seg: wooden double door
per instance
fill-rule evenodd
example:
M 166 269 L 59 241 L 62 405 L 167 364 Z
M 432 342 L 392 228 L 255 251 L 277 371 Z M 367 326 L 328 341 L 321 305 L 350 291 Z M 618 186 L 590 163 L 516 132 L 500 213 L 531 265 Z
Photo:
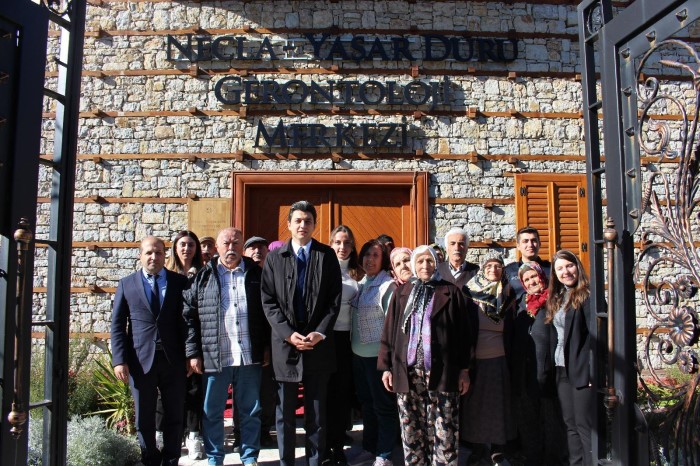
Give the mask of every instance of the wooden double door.
M 358 252 L 364 242 L 381 234 L 387 234 L 393 237 L 397 246 L 415 247 L 426 242 L 428 237 L 428 223 L 427 172 L 357 172 L 342 174 L 335 172 L 255 172 L 251 173 L 234 173 L 233 178 L 233 224 L 241 227 L 246 238 L 257 234 L 269 240 L 287 240 L 290 236 L 287 226 L 289 206 L 298 200 L 307 200 L 315 205 L 318 215 L 314 237 L 325 244 L 329 244 L 331 231 L 340 224 L 350 227 L 354 233 Z

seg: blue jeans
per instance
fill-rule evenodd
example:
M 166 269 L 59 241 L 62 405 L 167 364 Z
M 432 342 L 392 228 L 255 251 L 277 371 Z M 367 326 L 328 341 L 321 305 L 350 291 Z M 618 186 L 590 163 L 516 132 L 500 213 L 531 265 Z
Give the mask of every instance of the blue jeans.
M 358 398 L 362 405 L 363 421 L 363 448 L 379 457 L 391 460 L 393 451 L 399 437 L 400 427 L 396 396 L 385 389 L 381 379 L 382 373 L 377 370 L 377 357 L 361 357 L 353 354 L 353 363 L 354 377 Z
M 204 402 L 203 431 L 203 441 L 209 465 L 224 465 L 224 433 L 223 416 L 228 396 L 228 387 L 230 383 L 233 387 L 233 392 L 239 412 L 241 436 L 241 449 L 240 458 L 244 465 L 257 461 L 260 448 L 261 409 L 259 398 L 261 378 L 261 365 L 255 364 L 246 366 L 224 367 L 220 373 L 204 373 L 204 384 L 206 388 L 206 393 Z

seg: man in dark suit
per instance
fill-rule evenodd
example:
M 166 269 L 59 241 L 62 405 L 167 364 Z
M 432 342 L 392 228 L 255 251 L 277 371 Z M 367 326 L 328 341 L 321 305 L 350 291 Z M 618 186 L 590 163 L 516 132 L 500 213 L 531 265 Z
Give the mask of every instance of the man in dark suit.
M 298 201 L 290 207 L 287 225 L 292 237 L 285 245 L 269 253 L 265 261 L 261 285 L 263 308 L 272 329 L 271 347 L 273 367 L 278 386 L 278 404 L 276 412 L 276 423 L 281 466 L 292 466 L 295 461 L 295 414 L 299 382 L 304 384 L 304 397 L 306 440 L 306 455 L 309 466 L 318 466 L 325 447 L 325 426 L 326 390 L 330 373 L 335 371 L 335 354 L 332 338 L 334 325 L 340 306 L 342 283 L 340 267 L 335 253 L 331 248 L 312 239 L 317 217 L 315 207 L 307 201 Z
M 115 297 L 111 327 L 112 362 L 116 377 L 121 381 L 130 383 L 135 403 L 135 421 L 142 457 L 142 463 L 147 466 L 177 465 L 181 454 L 181 444 L 183 429 L 183 410 L 185 391 L 186 367 L 184 345 L 187 328 L 183 316 L 183 290 L 187 288 L 189 282 L 185 276 L 164 269 L 165 257 L 165 247 L 162 240 L 151 235 L 141 241 L 139 257 L 142 269 L 120 280 Z M 161 394 L 164 409 L 163 430 L 164 447 L 161 453 L 156 446 L 155 433 L 155 415 L 158 390 Z
M 470 262 L 466 261 L 466 255 L 469 245 L 469 237 L 467 232 L 461 228 L 451 228 L 445 236 L 445 247 L 447 255 L 446 260 L 438 265 L 437 269 L 443 279 L 455 284 L 458 288 L 465 291 L 467 282 L 479 271 L 479 266 Z

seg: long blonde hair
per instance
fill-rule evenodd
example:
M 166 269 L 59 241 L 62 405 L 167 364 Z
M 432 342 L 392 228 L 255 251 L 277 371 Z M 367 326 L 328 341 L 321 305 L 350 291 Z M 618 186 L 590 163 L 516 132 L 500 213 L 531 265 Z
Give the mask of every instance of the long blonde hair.
M 585 271 L 580 261 L 576 255 L 570 251 L 566 250 L 560 250 L 552 257 L 552 269 L 550 274 L 549 295 L 546 305 L 546 314 L 545 323 L 550 323 L 557 312 L 563 305 L 566 311 L 580 307 L 590 294 L 589 281 Z M 576 264 L 578 276 L 577 282 L 567 295 L 566 290 L 566 286 L 557 278 L 555 266 L 558 259 L 562 259 Z M 564 302 L 565 296 L 567 300 Z

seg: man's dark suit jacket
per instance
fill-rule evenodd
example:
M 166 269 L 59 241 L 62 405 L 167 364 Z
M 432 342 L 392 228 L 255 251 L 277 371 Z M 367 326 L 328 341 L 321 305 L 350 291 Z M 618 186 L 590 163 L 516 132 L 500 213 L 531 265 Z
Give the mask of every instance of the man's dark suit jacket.
M 114 302 L 111 329 L 112 361 L 113 366 L 127 363 L 131 374 L 135 365 L 139 363 L 144 374 L 149 372 L 154 360 L 157 336 L 159 334 L 164 352 L 170 364 L 184 364 L 185 358 L 184 344 L 186 336 L 186 325 L 182 314 L 183 308 L 182 291 L 188 288 L 188 279 L 184 276 L 166 269 L 166 292 L 157 318 L 153 315 L 142 281 L 142 269 L 119 281 Z
M 308 323 L 305 328 L 298 328 L 293 304 L 297 274 L 296 257 L 290 240 L 283 246 L 269 253 L 264 264 L 261 289 L 262 293 L 263 308 L 272 330 L 271 350 L 275 379 L 280 382 L 301 382 L 304 374 L 323 373 L 332 373 L 336 368 L 334 346 L 332 340 L 333 328 L 340 307 L 342 284 L 339 262 L 334 251 L 328 246 L 312 240 L 308 261 L 305 285 L 306 304 Z M 311 350 L 299 352 L 285 341 L 292 333 L 297 332 L 305 335 L 314 331 L 327 336 Z
M 440 274 L 441 278 L 455 285 L 461 290 L 466 290 L 465 286 L 470 279 L 474 277 L 479 270 L 479 266 L 469 262 L 465 262 L 466 265 L 462 273 L 457 280 L 455 279 L 451 271 L 450 266 L 448 261 L 438 264 L 437 269 Z

